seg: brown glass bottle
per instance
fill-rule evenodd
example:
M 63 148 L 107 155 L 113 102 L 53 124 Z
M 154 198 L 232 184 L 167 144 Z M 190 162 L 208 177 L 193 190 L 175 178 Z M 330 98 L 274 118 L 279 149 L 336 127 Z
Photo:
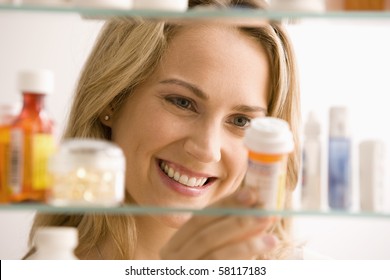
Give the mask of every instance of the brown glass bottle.
M 29 71 L 21 72 L 19 76 L 19 81 L 20 89 L 23 94 L 23 106 L 20 113 L 11 126 L 10 133 L 10 140 L 8 186 L 11 192 L 10 199 L 11 202 L 22 202 L 27 201 L 44 202 L 46 197 L 46 192 L 49 185 L 49 179 L 47 169 L 48 159 L 54 151 L 53 123 L 45 109 L 45 99 L 46 95 L 52 92 L 53 84 L 53 76 L 51 72 L 42 70 L 40 71 Z

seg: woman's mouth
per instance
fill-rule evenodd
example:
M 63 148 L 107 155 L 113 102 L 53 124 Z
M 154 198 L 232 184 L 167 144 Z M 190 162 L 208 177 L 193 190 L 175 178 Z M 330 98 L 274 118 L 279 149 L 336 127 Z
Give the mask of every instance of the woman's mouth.
M 211 179 L 212 178 L 206 177 L 197 177 L 186 174 L 175 169 L 171 166 L 169 166 L 166 162 L 162 161 L 160 163 L 160 167 L 161 169 L 168 177 L 185 186 L 193 188 L 200 188 L 208 184 Z
M 185 168 L 169 162 L 160 159 L 157 162 L 158 168 L 160 171 L 160 177 L 165 186 L 169 187 L 172 190 L 182 195 L 190 197 L 195 197 L 204 195 L 213 185 L 213 184 L 217 179 L 217 177 L 212 177 L 205 174 L 194 172 Z

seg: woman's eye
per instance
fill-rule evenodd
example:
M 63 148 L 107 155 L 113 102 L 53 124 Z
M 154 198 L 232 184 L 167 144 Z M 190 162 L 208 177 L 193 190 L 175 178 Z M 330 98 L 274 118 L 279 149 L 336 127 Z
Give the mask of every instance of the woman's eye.
M 238 117 L 234 117 L 232 123 L 236 126 L 241 127 L 239 128 L 244 128 L 248 126 L 250 123 L 250 119 L 248 117 L 242 116 L 236 116 Z
M 168 101 L 177 106 L 184 109 L 194 110 L 194 106 L 192 101 L 182 97 L 170 97 L 169 96 Z

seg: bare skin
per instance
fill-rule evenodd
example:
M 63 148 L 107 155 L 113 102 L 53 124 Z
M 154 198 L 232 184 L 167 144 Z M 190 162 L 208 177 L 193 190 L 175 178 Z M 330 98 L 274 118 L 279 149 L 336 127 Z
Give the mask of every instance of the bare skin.
M 256 207 L 256 195 L 246 190 L 236 192 L 245 175 L 247 163 L 247 153 L 242 140 L 245 128 L 252 118 L 265 116 L 267 111 L 269 68 L 267 56 L 262 46 L 252 38 L 231 27 L 213 25 L 184 28 L 173 38 L 160 66 L 151 77 L 136 89 L 134 93 L 117 112 L 107 111 L 113 118 L 100 120 L 112 129 L 112 140 L 121 146 L 127 159 L 126 184 L 127 191 L 137 204 L 167 207 L 203 208 L 208 207 Z M 224 216 L 193 216 L 181 213 L 135 216 L 138 235 L 135 259 L 251 259 L 264 255 L 275 247 L 277 239 L 267 233 L 275 219 L 271 217 Z M 109 239 L 98 245 L 101 256 L 96 252 L 90 252 L 97 258 L 112 258 L 113 241 Z

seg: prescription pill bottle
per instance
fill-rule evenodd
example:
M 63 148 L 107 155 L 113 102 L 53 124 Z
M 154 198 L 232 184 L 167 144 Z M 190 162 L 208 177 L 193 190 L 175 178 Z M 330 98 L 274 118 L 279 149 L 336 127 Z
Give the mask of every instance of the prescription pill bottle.
M 255 188 L 258 193 L 258 199 L 259 207 L 269 210 L 279 210 L 283 209 L 285 200 L 285 188 L 288 154 L 293 151 L 294 145 L 293 136 L 286 121 L 272 117 L 264 117 L 262 118 L 256 118 L 251 121 L 249 128 L 245 131 L 244 143 L 248 149 L 248 167 L 245 179 L 245 187 Z
M 105 140 L 91 139 L 76 139 L 68 139 L 61 144 L 58 151 L 49 159 L 49 172 L 51 180 L 51 189 L 48 195 L 48 203 L 58 206 L 115 206 L 123 203 L 125 192 L 124 180 L 125 174 L 125 157 L 120 147 L 113 143 Z

